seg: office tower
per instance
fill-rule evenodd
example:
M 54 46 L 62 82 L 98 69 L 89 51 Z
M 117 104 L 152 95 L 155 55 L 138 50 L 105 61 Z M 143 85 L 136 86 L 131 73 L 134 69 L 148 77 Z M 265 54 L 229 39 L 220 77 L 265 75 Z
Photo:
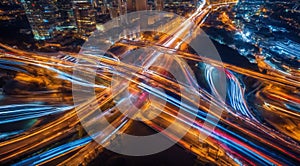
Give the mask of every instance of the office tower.
M 135 0 L 127 0 L 127 10 L 130 11 L 135 11 Z
M 127 13 L 127 4 L 125 0 L 118 0 L 118 7 L 119 15 L 123 15 Z
M 73 3 L 74 13 L 76 21 L 76 23 L 79 35 L 85 36 L 89 36 L 96 28 L 96 12 L 92 5 L 90 1 L 86 0 L 74 0 Z
M 108 11 L 107 6 L 107 0 L 95 0 L 93 4 L 95 9 L 97 10 L 97 14 L 107 14 L 107 9 Z
M 72 0 L 57 0 L 56 5 L 58 9 L 59 16 L 60 17 L 56 20 L 60 22 L 60 26 L 63 28 L 76 28 L 76 24 L 74 14 L 73 8 L 73 4 Z
M 50 39 L 53 37 L 53 33 L 58 25 L 60 23 L 56 20 L 59 16 L 58 8 L 56 6 L 55 1 L 43 0 L 20 0 L 23 5 L 29 22 L 31 26 L 34 37 L 37 40 L 45 40 Z
M 20 0 L 23 5 L 29 22 L 31 26 L 33 35 L 36 40 L 45 40 L 52 39 L 58 34 L 59 34 L 71 31 L 76 30 L 76 24 L 73 9 L 72 0 L 57 0 L 53 1 L 45 0 Z
M 162 11 L 164 8 L 164 0 L 155 0 L 156 11 L 157 10 L 158 10 Z
M 147 10 L 147 0 L 136 0 L 135 2 L 136 6 L 136 10 L 138 11 L 143 10 Z
M 127 0 L 127 10 L 130 11 L 134 11 L 147 10 L 147 5 L 148 7 L 147 0 Z
M 108 7 L 110 14 L 111 18 L 113 18 L 117 17 L 121 15 L 123 15 L 127 13 L 127 5 L 125 0 L 110 0 L 108 6 L 110 7 Z

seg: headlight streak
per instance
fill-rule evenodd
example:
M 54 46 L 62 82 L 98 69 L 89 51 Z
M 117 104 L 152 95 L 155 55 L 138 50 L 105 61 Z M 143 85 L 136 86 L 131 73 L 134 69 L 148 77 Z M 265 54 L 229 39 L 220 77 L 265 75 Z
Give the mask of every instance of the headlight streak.
M 20 106 L 16 105 L 9 105 L 13 107 L 14 108 L 6 108 L 0 107 L 0 125 L 2 124 L 11 123 L 19 121 L 26 120 L 43 117 L 44 116 L 56 114 L 64 112 L 70 110 L 74 108 L 74 106 L 57 107 L 53 107 L 40 105 L 31 106 L 23 105 Z M 28 107 L 29 108 L 24 108 L 24 107 Z
M 91 137 L 87 137 L 62 145 L 57 147 L 43 153 L 29 158 L 13 165 L 13 166 L 32 165 L 37 165 L 41 163 L 63 154 L 68 152 L 79 147 L 83 146 L 92 141 L 92 139 Z
M 252 156 L 252 155 L 257 156 L 253 158 L 253 160 L 259 163 L 261 162 L 265 163 L 266 158 L 271 161 L 276 162 L 267 157 L 267 156 L 272 155 L 270 156 L 277 157 L 278 157 L 278 154 L 270 154 L 270 153 L 259 160 L 256 161 L 256 159 L 261 158 L 256 155 L 259 154 L 261 155 L 268 152 L 264 150 L 265 149 L 258 145 L 258 146 L 254 143 L 252 143 L 246 139 L 223 127 L 219 125 L 218 126 L 219 129 L 217 131 L 220 129 L 231 135 L 232 135 L 237 138 L 244 142 L 245 143 L 240 142 L 229 136 L 224 133 L 222 134 L 216 134 L 215 132 L 213 138 L 219 141 L 220 145 L 228 145 L 228 149 L 230 146 L 231 151 L 235 152 L 236 155 L 238 153 L 240 156 L 244 150 L 244 155 L 248 156 L 246 157 L 244 156 L 243 158 L 248 158 Z M 199 111 L 197 116 L 198 118 L 202 118 L 206 116 L 206 114 L 201 115 Z M 279 149 L 286 154 L 288 154 L 288 152 L 283 150 L 284 149 L 279 148 Z M 264 152 L 262 153 L 249 147 L 254 147 L 260 151 Z M 205 132 L 203 128 L 198 130 Z M 294 101 L 293 99 L 292 101 L 297 102 L 297 101 L 296 97 Z M 189 125 L 192 125 L 192 122 L 188 122 Z M 287 160 L 285 160 L 285 164 L 286 163 L 290 162 Z M 193 112 L 187 111 L 191 113 L 194 112 L 198 112 L 194 110 Z M 154 93 L 151 90 L 147 92 L 149 92 Z M 284 161 L 284 157 L 280 160 Z M 269 93 L 272 95 L 275 93 Z M 245 148 L 249 149 L 245 151 Z M 224 137 L 228 137 L 229 138 L 224 138 Z M 194 126 L 192 127 L 196 127 L 198 126 Z M 249 146 L 247 145 L 245 144 L 249 144 Z M 226 147 L 222 147 L 225 148 L 226 150 Z M 254 153 L 251 155 L 249 154 Z M 295 158 L 296 156 L 292 157 Z M 289 98 L 292 99 L 294 98 Z M 289 101 L 291 100 L 286 100 Z M 7 105 L 6 108 L 8 107 Z M 238 152 L 235 151 L 240 151 Z
M 222 144 L 230 145 L 233 149 L 237 148 L 239 154 L 245 153 L 248 159 L 252 157 L 253 157 L 253 155 L 259 158 L 258 154 L 263 155 L 261 154 L 266 154 L 268 151 L 256 144 L 249 141 L 243 137 L 242 137 L 231 131 L 221 126 L 218 126 L 219 130 L 220 128 L 220 134 L 218 134 L 214 132 L 213 135 L 217 134 L 215 135 L 217 136 L 210 136 L 218 140 Z M 193 127 L 198 129 L 202 132 L 207 133 L 207 131 L 203 131 L 203 129 L 196 125 L 196 126 L 192 124 L 192 122 L 187 121 L 180 119 L 179 120 L 181 121 L 188 124 L 188 125 L 192 125 Z M 271 165 L 272 165 L 271 162 L 276 163 L 276 161 L 266 155 L 264 158 L 261 158 L 262 160 Z M 201 116 L 197 114 L 197 118 L 198 118 L 205 121 L 205 114 Z M 196 111 L 189 111 L 185 109 L 183 110 L 187 111 L 187 112 L 196 114 L 198 112 Z M 262 151 L 264 152 L 258 152 L 260 151 L 254 149 L 258 149 Z M 287 163 L 290 161 L 286 160 L 285 162 Z M 271 154 L 274 155 L 278 156 L 278 154 Z M 256 148 L 251 148 L 251 146 L 255 147 Z M 214 123 L 209 121 L 208 121 L 210 123 Z M 243 152 L 246 150 L 248 152 Z M 296 156 L 293 157 L 296 159 Z M 266 163 L 262 163 L 260 164 L 264 164 Z M 224 131 L 224 133 L 222 132 L 221 131 Z M 255 158 L 252 159 L 255 160 Z M 224 134 L 227 133 L 229 134 Z M 240 145 L 242 144 L 243 146 Z M 246 145 L 249 144 L 251 145 Z
M 151 43 L 144 45 L 140 42 L 122 40 L 117 44 L 139 48 L 151 46 L 152 51 L 158 49 L 177 58 L 205 64 L 204 77 L 212 92 L 208 92 L 194 81 L 191 75 L 179 61 L 180 67 L 188 81 L 188 85 L 161 74 L 151 69 L 151 65 L 161 53 L 154 52 L 153 57 L 145 61 L 146 67 L 139 67 L 120 62 L 123 56 L 129 55 L 131 50 L 117 56 L 110 52 L 112 57 L 99 56 L 92 53 L 85 55 L 60 52 L 56 54 L 62 59 L 50 57 L 46 54 L 31 53 L 11 48 L 0 43 L 0 46 L 11 52 L 0 52 L 0 68 L 18 74 L 18 77 L 11 78 L 26 84 L 39 82 L 40 79 L 45 82 L 45 89 L 39 90 L 33 90 L 21 89 L 16 91 L 20 95 L 10 95 L 23 104 L 15 104 L 0 106 L 0 125 L 26 120 L 46 119 L 47 115 L 63 114 L 39 127 L 32 125 L 29 129 L 10 131 L 3 130 L 5 134 L 0 136 L 8 139 L 0 142 L 0 164 L 14 163 L 17 159 L 23 159 L 17 165 L 50 163 L 63 156 L 76 152 L 60 165 L 75 164 L 87 164 L 103 151 L 103 147 L 90 138 L 100 139 L 106 147 L 115 141 L 118 132 L 125 132 L 131 124 L 131 116 L 137 117 L 150 127 L 165 134 L 168 138 L 176 140 L 176 133 L 183 131 L 187 125 L 191 127 L 188 133 L 177 143 L 196 154 L 199 159 L 206 158 L 215 164 L 234 165 L 296 165 L 300 162 L 299 107 L 299 71 L 293 71 L 294 75 L 284 72 L 272 67 L 265 59 L 258 61 L 260 69 L 266 70 L 267 74 L 219 62 L 200 55 L 195 55 L 176 50 L 183 42 L 177 43 L 175 38 L 168 38 L 157 44 Z M 109 118 L 115 128 L 105 128 L 91 136 L 73 141 L 48 150 L 47 147 L 53 143 L 78 133 L 83 130 L 77 115 L 78 111 L 89 126 Z M 69 96 L 72 82 L 85 87 L 95 87 L 96 97 L 81 101 L 75 109 L 70 102 L 60 105 L 54 99 L 58 95 Z M 123 83 L 111 88 L 106 82 L 112 81 L 112 75 L 116 75 L 136 85 L 133 89 L 137 91 L 143 90 L 142 94 L 134 94 L 116 99 L 126 88 Z M 218 67 L 224 67 L 228 81 L 227 100 L 220 99 L 214 74 L 218 73 Z M 76 57 L 87 62 L 100 62 L 95 65 L 81 64 L 76 67 L 82 70 L 82 74 L 91 75 L 94 69 L 102 69 L 96 72 L 95 83 L 73 76 L 72 72 L 74 65 L 77 61 Z M 261 88 L 256 90 L 253 101 L 248 101 L 245 90 L 250 87 L 249 83 L 239 81 L 237 74 L 254 79 L 261 84 Z M 202 5 L 190 18 L 200 26 L 210 12 L 212 5 L 204 9 Z M 138 99 L 133 102 L 139 105 L 145 104 L 139 112 L 135 112 L 130 109 L 120 112 L 120 106 L 128 106 L 130 98 Z M 178 93 L 179 85 L 201 98 L 200 104 L 189 100 L 188 96 Z M 144 97 L 146 93 L 152 95 L 168 103 L 167 106 L 157 102 L 148 108 Z M 191 25 L 184 25 L 178 30 L 177 37 L 183 36 L 184 40 Z M 162 93 L 158 88 L 172 93 L 190 102 L 189 104 L 183 103 L 174 96 Z M 164 132 L 169 123 L 177 125 L 176 131 Z M 220 117 L 208 108 L 210 104 L 215 105 L 214 109 L 224 112 Z M 202 142 L 197 138 L 202 133 L 210 135 L 207 139 Z M 213 131 L 207 126 L 203 125 L 203 121 L 218 126 Z M 38 95 L 40 104 L 33 104 L 31 100 Z M 113 88 L 120 90 L 117 95 L 110 93 Z M 40 150 L 44 151 L 32 157 L 27 156 Z M 95 115 L 101 107 L 105 108 L 103 113 Z M 181 108 L 184 112 L 177 115 L 177 108 Z M 196 115 L 196 120 L 191 119 L 188 115 Z M 250 111 L 249 106 L 256 109 L 255 113 Z M 158 118 L 149 120 L 150 114 Z M 220 118 L 220 122 L 216 123 L 213 118 Z M 85 89 L 76 89 L 76 91 L 85 92 Z M 206 119 L 209 115 L 213 119 Z M 199 109 L 193 109 L 195 105 Z M 174 122 L 175 117 L 178 121 Z M 169 62 L 166 67 L 170 66 Z
M 229 105 L 232 106 L 233 109 L 237 111 L 241 114 L 245 116 L 255 120 L 255 118 L 250 111 L 244 98 L 244 89 L 241 87 L 240 82 L 232 73 L 232 72 L 226 69 L 225 68 L 225 72 L 228 80 L 228 87 L 227 96 L 232 96 L 228 99 L 229 101 Z M 217 95 L 216 97 L 219 98 L 219 93 L 216 89 L 215 87 L 215 83 L 213 81 L 213 74 L 218 73 L 217 68 L 207 65 L 205 65 L 205 69 L 206 79 L 209 84 L 210 87 L 213 88 L 212 94 Z

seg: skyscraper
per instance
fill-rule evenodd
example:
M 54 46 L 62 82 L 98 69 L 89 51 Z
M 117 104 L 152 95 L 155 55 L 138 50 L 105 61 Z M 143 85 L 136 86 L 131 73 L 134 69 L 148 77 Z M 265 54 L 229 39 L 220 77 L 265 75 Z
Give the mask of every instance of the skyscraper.
M 95 30 L 96 26 L 96 12 L 93 7 L 89 0 L 21 0 L 26 12 L 33 33 L 36 40 L 46 40 L 54 38 L 58 34 L 69 32 L 70 30 L 78 32 L 79 35 L 83 36 L 87 36 L 91 34 L 91 32 Z
M 59 21 L 61 26 L 65 28 L 71 27 L 75 27 L 76 25 L 74 14 L 73 8 L 73 4 L 72 0 L 56 0 L 56 5 L 58 9 L 59 17 L 58 21 Z
M 90 1 L 86 0 L 73 0 L 74 16 L 75 14 L 76 23 L 79 34 L 83 36 L 89 36 L 96 28 L 96 12 L 92 5 Z
M 117 17 L 121 15 L 123 15 L 127 13 L 127 4 L 125 0 L 112 0 L 108 1 L 108 6 L 110 7 L 108 7 L 110 14 L 111 18 L 113 18 Z
M 93 5 L 96 10 L 97 10 L 98 14 L 107 14 L 107 9 L 108 11 L 107 6 L 108 8 L 107 4 L 107 0 L 94 0 Z
M 43 40 L 50 39 L 53 37 L 53 33 L 55 29 L 59 24 L 60 23 L 56 20 L 59 16 L 58 8 L 56 6 L 55 1 L 41 0 L 20 0 L 23 5 L 29 22 L 31 26 L 34 37 L 37 40 Z
M 136 2 L 136 10 L 138 11 L 143 10 L 147 10 L 147 0 L 136 0 L 135 4 Z
M 157 10 L 158 10 L 162 11 L 164 8 L 164 0 L 155 0 L 156 11 Z
M 127 0 L 127 7 L 128 11 L 136 11 L 143 10 L 147 10 L 147 0 Z
M 130 11 L 134 11 L 135 9 L 135 0 L 127 0 L 127 9 Z

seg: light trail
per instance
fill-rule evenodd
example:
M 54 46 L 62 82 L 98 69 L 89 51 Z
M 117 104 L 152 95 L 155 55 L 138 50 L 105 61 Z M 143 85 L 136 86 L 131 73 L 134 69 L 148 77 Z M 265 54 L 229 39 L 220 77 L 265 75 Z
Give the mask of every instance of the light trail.
M 189 85 L 178 82 L 158 71 L 150 69 L 154 61 L 151 55 L 145 66 L 138 67 L 123 63 L 118 60 L 118 55 L 114 59 L 90 55 L 70 54 L 67 59 L 52 58 L 44 54 L 30 53 L 10 48 L 2 44 L 0 45 L 9 51 L 0 53 L 0 68 L 13 72 L 20 73 L 15 79 L 28 83 L 37 82 L 41 83 L 41 79 L 46 78 L 45 92 L 24 90 L 23 97 L 28 97 L 30 102 L 33 92 L 37 95 L 44 94 L 43 104 L 18 104 L 0 107 L 0 118 L 6 119 L 11 116 L 12 122 L 40 118 L 55 113 L 64 113 L 52 121 L 26 131 L 17 131 L 11 139 L 0 142 L 0 162 L 5 163 L 45 148 L 54 142 L 62 140 L 83 130 L 77 116 L 78 112 L 83 115 L 83 119 L 88 120 L 90 126 L 104 118 L 109 118 L 115 129 L 107 128 L 92 136 L 107 143 L 105 145 L 109 146 L 109 142 L 114 140 L 118 132 L 125 132 L 132 122 L 127 116 L 137 116 L 145 118 L 144 123 L 157 131 L 161 131 L 171 123 L 175 123 L 178 127 L 176 131 L 164 133 L 168 137 L 176 140 L 176 133 L 188 126 L 192 127 L 185 136 L 177 143 L 199 156 L 199 160 L 205 158 L 214 163 L 221 163 L 225 165 L 237 165 L 241 164 L 258 165 L 294 165 L 299 163 L 299 138 L 297 122 L 299 122 L 299 96 L 298 92 L 299 84 L 297 76 L 287 80 L 285 75 L 277 73 L 278 77 L 253 71 L 228 64 L 224 64 L 229 82 L 228 97 L 229 104 L 221 101 L 215 86 L 213 73 L 218 70 L 211 67 L 222 67 L 222 63 L 209 59 L 203 61 L 203 57 L 182 52 L 172 49 L 179 47 L 182 43 L 176 43 L 174 38 L 167 38 L 164 42 L 153 46 L 166 49 L 177 57 L 199 63 L 209 63 L 204 77 L 212 92 L 211 93 L 199 86 L 194 87 L 193 80 L 189 80 Z M 53 148 L 35 156 L 24 160 L 15 165 L 20 165 L 25 163 L 38 164 L 46 164 L 75 152 L 77 152 L 60 165 L 75 164 L 86 164 L 103 152 L 103 147 L 88 137 Z M 76 65 L 85 74 L 93 74 L 95 68 L 107 70 L 107 72 L 97 71 L 95 76 L 97 80 L 112 81 L 111 75 L 115 74 L 136 85 L 131 88 L 167 101 L 168 105 L 160 105 L 156 102 L 149 108 L 145 99 L 135 94 L 118 100 L 114 99 L 118 94 L 111 95 L 111 89 L 115 88 L 120 89 L 119 94 L 126 89 L 122 83 L 112 88 L 100 81 L 94 83 L 72 76 L 72 69 L 76 60 L 75 56 L 90 62 L 100 61 L 102 65 Z M 84 87 L 94 87 L 97 93 L 96 97 L 80 103 L 77 107 L 77 113 L 69 102 L 67 106 L 51 105 L 58 102 L 51 98 L 47 100 L 47 96 L 62 94 L 68 95 L 68 93 L 56 90 L 62 86 L 64 80 L 66 89 L 71 89 L 71 81 Z M 275 130 L 258 119 L 256 114 L 250 110 L 246 92 L 241 85 L 244 84 L 247 89 L 247 83 L 242 83 L 234 73 L 258 79 L 265 87 L 257 91 L 255 100 L 256 111 L 271 112 L 273 116 L 283 117 L 287 119 L 284 125 L 278 124 L 271 118 L 264 114 L 262 115 L 268 123 L 278 130 Z M 137 105 L 146 104 L 137 115 L 130 110 L 126 110 L 121 116 L 117 106 L 121 106 L 131 97 L 136 97 L 140 99 L 135 101 Z M 218 126 L 212 131 L 203 124 L 209 112 L 216 119 L 214 110 L 210 110 L 210 105 L 214 105 L 214 108 L 225 112 L 221 115 L 219 124 L 213 121 L 207 120 L 210 124 Z M 200 103 L 191 102 L 188 96 L 178 93 L 178 86 L 191 89 L 191 93 L 198 95 L 201 99 Z M 207 14 L 201 6 L 191 18 L 201 23 Z M 164 94 L 157 90 L 157 87 L 174 94 L 190 102 L 190 105 L 183 103 L 171 95 Z M 114 104 L 101 113 L 94 117 L 95 111 L 110 103 Z M 186 37 L 186 31 L 191 29 L 187 26 L 179 30 L 177 37 Z M 213 133 L 203 143 L 198 140 L 201 133 L 208 134 Z M 175 114 L 180 106 L 186 114 Z M 138 43 L 130 42 L 124 43 L 120 44 L 128 44 L 144 47 Z M 197 119 L 192 121 L 187 115 L 196 115 Z M 146 120 L 150 115 L 159 117 L 152 120 Z M 185 72 L 185 78 L 191 79 L 189 73 Z M 155 50 L 152 55 L 160 55 Z M 0 121 L 4 124 L 11 122 L 9 121 Z M 179 122 L 174 122 L 174 118 L 178 118 Z M 194 109 L 191 105 L 195 106 L 199 109 Z M 153 84 L 158 85 L 154 89 Z
M 240 132 L 242 129 L 239 129 Z M 165 87 L 164 86 L 164 88 L 165 88 Z

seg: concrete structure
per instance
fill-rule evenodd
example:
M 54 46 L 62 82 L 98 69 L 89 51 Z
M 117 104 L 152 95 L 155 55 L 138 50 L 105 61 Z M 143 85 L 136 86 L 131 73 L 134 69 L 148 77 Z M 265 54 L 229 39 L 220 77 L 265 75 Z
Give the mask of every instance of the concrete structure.
M 156 11 L 157 10 L 158 10 L 162 11 L 164 8 L 164 0 L 155 0 Z
M 50 39 L 53 37 L 53 33 L 60 23 L 61 22 L 56 19 L 59 18 L 59 11 L 54 1 L 42 0 L 20 0 L 23 5 L 29 22 L 31 26 L 33 35 L 36 40 L 45 40 Z
M 89 36 L 96 28 L 96 12 L 89 0 L 75 0 L 73 1 L 74 15 L 76 20 L 76 24 L 78 31 L 79 34 L 85 36 Z
M 147 6 L 148 6 L 147 4 L 147 0 L 127 0 L 127 10 L 130 11 L 134 11 L 147 10 Z
M 136 0 L 136 11 L 147 10 L 147 0 Z

